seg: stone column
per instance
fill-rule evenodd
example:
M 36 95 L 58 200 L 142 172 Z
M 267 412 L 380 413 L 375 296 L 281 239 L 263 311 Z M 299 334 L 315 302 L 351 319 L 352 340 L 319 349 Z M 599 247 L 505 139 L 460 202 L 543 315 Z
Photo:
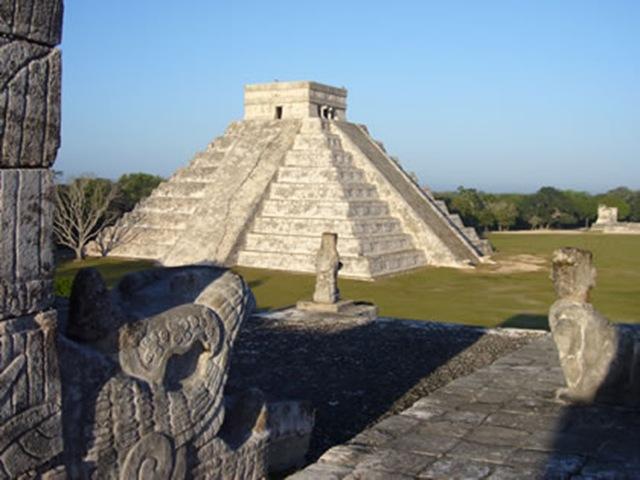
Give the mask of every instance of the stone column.
M 14 478 L 26 472 L 42 473 L 48 469 L 62 450 L 60 384 L 55 346 L 56 314 L 53 305 L 52 281 L 54 266 L 52 238 L 53 188 L 51 167 L 55 159 L 60 140 L 60 90 L 61 60 L 60 51 L 54 47 L 61 42 L 62 0 L 3 0 L 0 4 L 0 477 Z

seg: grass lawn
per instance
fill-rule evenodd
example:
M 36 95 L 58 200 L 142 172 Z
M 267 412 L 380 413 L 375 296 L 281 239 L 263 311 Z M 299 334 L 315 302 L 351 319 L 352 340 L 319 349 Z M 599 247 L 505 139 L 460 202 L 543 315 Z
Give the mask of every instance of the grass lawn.
M 565 246 L 576 246 L 593 251 L 598 274 L 597 286 L 592 299 L 596 307 L 613 321 L 640 323 L 640 235 L 608 235 L 596 233 L 573 234 L 492 234 L 490 239 L 496 250 L 494 257 L 498 265 L 483 265 L 474 270 L 461 270 L 446 268 L 426 268 L 372 282 L 339 280 L 343 298 L 371 301 L 377 304 L 381 315 L 413 319 L 427 319 L 476 325 L 545 328 L 547 311 L 554 298 L 549 272 L 550 255 L 554 249 Z M 297 300 L 311 297 L 314 284 L 314 276 L 239 267 L 236 269 L 248 282 L 256 296 L 260 308 L 277 308 L 294 304 Z M 149 267 L 151 262 L 108 258 L 86 260 L 81 266 L 95 266 L 102 271 L 110 285 L 124 273 Z M 497 267 L 523 254 L 536 256 L 544 266 L 541 271 L 506 273 L 496 271 Z M 60 276 L 72 276 L 81 265 L 71 262 L 62 264 L 56 273 Z

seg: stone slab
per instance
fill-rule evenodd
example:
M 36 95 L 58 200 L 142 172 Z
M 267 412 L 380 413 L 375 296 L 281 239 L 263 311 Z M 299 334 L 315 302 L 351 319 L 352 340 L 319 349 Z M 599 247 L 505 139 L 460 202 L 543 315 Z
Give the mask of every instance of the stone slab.
M 640 409 L 608 405 L 571 405 L 555 399 L 554 392 L 563 382 L 558 359 L 551 336 L 547 334 L 519 350 L 466 377 L 459 378 L 420 400 L 399 415 L 391 416 L 360 433 L 347 444 L 335 447 L 320 457 L 319 461 L 297 474 L 294 478 L 306 478 L 307 472 L 313 472 L 315 479 L 329 478 L 319 466 L 331 464 L 333 474 L 341 472 L 340 478 L 375 478 L 386 472 L 389 478 L 426 478 L 430 479 L 471 478 L 511 479 L 528 478 L 636 478 L 640 464 L 637 446 L 640 442 L 640 426 L 635 419 L 640 418 Z M 505 395 L 505 390 L 518 394 Z
M 53 190 L 52 173 L 44 169 L 0 169 L 0 260 L 0 318 L 15 317 L 47 309 L 53 303 L 52 282 L 54 264 L 52 244 Z
M 36 315 L 29 315 L 0 322 L 0 453 L 0 472 L 5 473 L 12 478 L 46 463 L 62 451 L 61 393 L 55 344 L 56 332 L 56 311 L 50 310 Z
M 3 0 L 0 4 L 0 33 L 52 46 L 59 44 L 61 40 L 63 11 L 63 0 Z
M 50 167 L 54 162 L 60 142 L 61 55 L 58 49 L 22 40 L 9 41 L 0 37 L 0 115 L 0 168 L 33 167 Z
M 297 303 L 296 310 L 313 315 L 325 315 L 333 321 L 338 321 L 341 319 L 347 319 L 365 321 L 374 321 L 377 317 L 377 308 L 375 305 L 355 302 L 351 300 L 343 300 L 333 304 L 325 304 L 309 301 L 301 301 Z

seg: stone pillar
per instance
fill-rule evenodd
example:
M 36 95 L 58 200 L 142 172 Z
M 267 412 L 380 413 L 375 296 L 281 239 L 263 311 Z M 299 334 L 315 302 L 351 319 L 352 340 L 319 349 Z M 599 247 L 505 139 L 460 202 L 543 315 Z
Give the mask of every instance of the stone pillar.
M 319 303 L 333 304 L 338 302 L 340 297 L 337 282 L 338 272 L 342 265 L 339 260 L 339 255 L 337 249 L 337 234 L 324 232 L 321 238 L 321 246 L 317 253 L 316 270 L 316 280 L 315 291 L 313 297 L 314 302 Z
M 52 238 L 53 188 L 51 169 L 60 141 L 60 86 L 61 64 L 60 51 L 54 47 L 60 43 L 62 22 L 62 0 L 3 0 L 0 4 L 0 477 L 16 477 L 26 472 L 44 472 L 62 450 L 60 384 L 55 346 L 56 314 L 53 305 L 52 279 L 54 267 Z

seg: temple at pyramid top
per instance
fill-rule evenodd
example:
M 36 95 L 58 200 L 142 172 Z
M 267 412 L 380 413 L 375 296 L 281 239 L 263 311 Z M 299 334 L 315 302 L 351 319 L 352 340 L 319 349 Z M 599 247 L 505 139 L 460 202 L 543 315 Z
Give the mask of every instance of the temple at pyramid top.
M 316 255 L 323 232 L 338 233 L 338 249 L 343 265 L 340 276 L 364 279 L 371 279 L 428 265 L 461 267 L 477 264 L 491 251 L 488 242 L 479 238 L 473 228 L 465 227 L 458 215 L 449 213 L 445 204 L 420 187 L 369 133 L 366 126 L 346 121 L 346 90 L 311 82 L 276 82 L 245 86 L 245 119 L 230 123 L 224 134 L 218 137 L 141 202 L 125 219 L 130 227 L 125 242 L 117 246 L 110 254 L 155 259 L 165 265 L 205 264 L 234 265 L 301 272 L 314 272 Z
M 347 90 L 309 81 L 300 81 L 296 82 L 278 82 L 262 84 L 245 85 L 244 94 L 245 120 L 256 119 L 260 120 L 318 118 L 341 120 L 346 120 L 346 102 Z

